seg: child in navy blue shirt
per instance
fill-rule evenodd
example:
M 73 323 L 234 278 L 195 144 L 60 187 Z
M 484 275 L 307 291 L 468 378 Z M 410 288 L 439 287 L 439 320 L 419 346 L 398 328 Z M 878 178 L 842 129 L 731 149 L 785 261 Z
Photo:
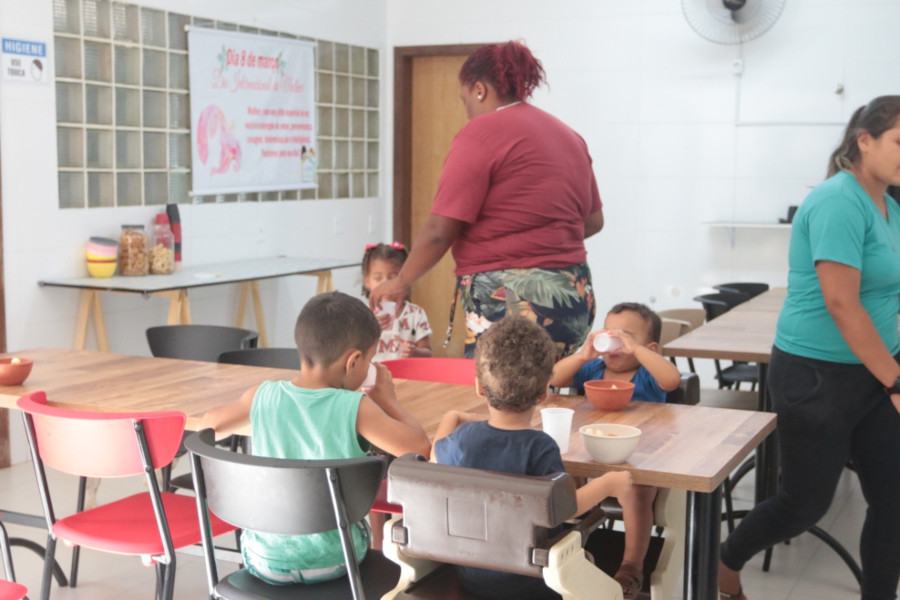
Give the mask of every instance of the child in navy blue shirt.
M 459 411 L 451 411 L 444 416 L 436 432 L 432 457 L 439 463 L 519 474 L 541 476 L 564 471 L 561 454 L 555 441 L 548 434 L 530 427 L 535 406 L 547 397 L 549 381 L 556 355 L 556 347 L 543 327 L 523 317 L 507 317 L 492 325 L 478 340 L 475 353 L 476 367 L 476 393 L 488 401 L 489 418 Z M 560 598 L 541 579 L 468 567 L 459 567 L 460 582 L 466 590 L 480 597 L 494 599 L 526 599 Z M 608 497 L 624 498 L 631 486 L 631 473 L 622 471 L 604 474 L 576 490 L 577 514 L 581 514 Z
M 560 360 L 556 365 L 550 383 L 559 387 L 574 387 L 578 393 L 584 394 L 583 386 L 586 381 L 599 379 L 629 381 L 635 384 L 633 400 L 664 402 L 667 392 L 675 389 L 680 381 L 680 373 L 674 364 L 659 353 L 661 322 L 659 316 L 645 305 L 637 303 L 621 303 L 612 308 L 605 319 L 604 330 L 592 332 L 583 347 L 576 353 Z M 643 584 L 643 564 L 648 549 L 653 522 L 653 502 L 657 493 L 657 487 L 635 485 L 622 501 L 625 530 L 625 550 L 623 559 L 615 578 L 623 587 L 625 600 L 636 598 Z M 594 337 L 602 332 L 622 341 L 621 348 L 602 354 L 593 347 Z

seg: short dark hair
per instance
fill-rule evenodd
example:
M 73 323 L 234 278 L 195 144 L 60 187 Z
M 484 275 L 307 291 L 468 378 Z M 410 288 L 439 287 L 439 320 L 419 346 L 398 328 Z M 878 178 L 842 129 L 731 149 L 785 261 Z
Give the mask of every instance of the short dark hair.
M 661 338 L 661 331 L 662 325 L 661 318 L 650 308 L 643 304 L 634 302 L 626 302 L 617 304 L 610 309 L 608 314 L 617 314 L 628 311 L 637 313 L 642 319 L 648 327 L 650 340 L 649 341 L 659 343 Z
M 372 310 L 360 300 L 338 291 L 334 291 L 313 296 L 305 305 L 297 318 L 294 335 L 302 363 L 306 364 L 327 366 L 335 362 L 349 349 L 355 349 L 364 353 L 370 350 L 380 338 L 381 329 Z
M 519 316 L 509 316 L 493 324 L 478 339 L 475 354 L 477 378 L 490 405 L 496 409 L 508 412 L 522 412 L 532 407 L 545 395 L 556 358 L 557 349 L 547 332 L 534 322 Z

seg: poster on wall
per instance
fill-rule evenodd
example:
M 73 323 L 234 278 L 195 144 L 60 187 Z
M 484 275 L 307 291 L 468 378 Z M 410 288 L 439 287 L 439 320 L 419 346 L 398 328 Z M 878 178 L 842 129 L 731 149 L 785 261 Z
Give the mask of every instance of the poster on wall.
M 193 27 L 188 31 L 192 159 L 192 195 L 204 195 L 311 188 L 316 186 L 317 150 L 315 135 L 315 86 L 314 43 L 296 40 Z
M 28 83 L 45 83 L 49 80 L 48 71 L 47 45 L 43 42 L 23 40 L 8 38 L 2 38 L 2 61 L 3 79 L 11 81 L 18 81 Z

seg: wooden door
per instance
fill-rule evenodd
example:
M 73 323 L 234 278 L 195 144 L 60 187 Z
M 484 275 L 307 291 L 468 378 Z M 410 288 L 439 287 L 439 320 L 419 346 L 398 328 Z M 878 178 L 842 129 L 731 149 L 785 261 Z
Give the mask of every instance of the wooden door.
M 469 53 L 478 46 L 451 46 L 453 47 L 396 48 L 395 133 L 395 188 L 394 223 L 395 235 L 406 243 L 412 243 L 430 212 L 444 160 L 453 137 L 468 120 L 459 95 L 458 72 Z M 449 310 L 455 291 L 455 264 L 449 252 L 438 264 L 413 285 L 411 300 L 425 309 L 434 334 L 431 341 L 435 356 L 463 356 L 465 324 L 461 307 L 457 305 L 453 334 L 448 348 L 443 347 L 449 316 Z

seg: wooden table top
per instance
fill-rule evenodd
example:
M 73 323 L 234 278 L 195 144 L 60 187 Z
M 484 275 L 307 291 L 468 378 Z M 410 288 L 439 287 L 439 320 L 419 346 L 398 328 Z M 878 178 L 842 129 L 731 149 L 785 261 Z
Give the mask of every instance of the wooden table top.
M 298 274 L 308 274 L 338 268 L 359 266 L 359 260 L 274 256 L 231 261 L 223 263 L 190 266 L 171 274 L 138 276 L 115 276 L 108 278 L 96 278 L 88 277 L 40 280 L 39 285 L 110 291 L 149 294 L 165 291 L 272 278 Z
M 769 362 L 779 313 L 786 294 L 786 288 L 773 288 L 733 308 L 724 314 L 663 346 L 662 351 L 665 356 L 724 359 L 752 362 Z
M 637 483 L 711 493 L 775 427 L 775 416 L 767 413 L 658 403 L 632 402 L 623 411 L 608 413 L 594 409 L 583 396 L 551 396 L 546 404 L 576 409 L 569 451 L 563 457 L 567 470 L 575 476 L 596 476 L 612 470 L 631 470 Z M 0 387 L 0 407 L 14 408 L 16 400 L 25 393 L 43 389 L 52 403 L 83 410 L 129 411 L 182 410 L 188 417 L 187 428 L 196 428 L 205 410 L 236 400 L 244 391 L 264 380 L 291 378 L 295 372 L 287 370 L 192 361 L 131 356 L 72 349 L 44 348 L 14 353 L 35 360 L 33 371 L 23 386 Z M 473 387 L 403 380 L 395 380 L 399 400 L 432 436 L 442 415 L 450 409 L 487 413 L 484 401 L 476 396 Z M 615 422 L 638 426 L 643 432 L 639 447 L 625 464 L 613 465 L 596 464 L 584 450 L 577 430 L 581 425 L 598 422 Z M 533 425 L 540 428 L 540 416 L 536 410 Z

